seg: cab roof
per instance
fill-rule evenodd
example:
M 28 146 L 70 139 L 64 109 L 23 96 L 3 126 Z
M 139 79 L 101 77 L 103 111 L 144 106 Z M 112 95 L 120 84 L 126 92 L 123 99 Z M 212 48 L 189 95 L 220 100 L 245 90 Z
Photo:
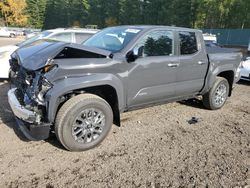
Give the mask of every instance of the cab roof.
M 157 25 L 123 25 L 119 26 L 116 26 L 113 28 L 117 27 L 126 28 L 135 28 L 144 30 L 159 29 L 168 29 L 180 31 L 186 31 L 195 32 L 200 31 L 202 30 L 188 28 L 180 27 L 171 26 Z

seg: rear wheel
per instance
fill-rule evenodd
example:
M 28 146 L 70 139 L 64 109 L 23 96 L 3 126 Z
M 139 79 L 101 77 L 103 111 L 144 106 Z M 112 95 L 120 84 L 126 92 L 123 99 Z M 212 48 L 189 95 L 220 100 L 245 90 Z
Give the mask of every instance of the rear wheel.
M 65 148 L 71 151 L 82 151 L 90 149 L 96 146 L 101 143 L 108 134 L 111 128 L 113 121 L 113 113 L 111 108 L 109 104 L 103 99 L 95 95 L 89 94 L 82 94 L 68 100 L 61 108 L 58 113 L 56 120 L 55 127 L 55 132 L 58 139 L 62 144 Z
M 212 110 L 216 110 L 221 108 L 223 107 L 225 103 L 228 98 L 229 92 L 229 85 L 228 81 L 225 78 L 219 77 L 218 76 L 213 86 L 208 93 L 206 93 L 203 97 L 203 103 L 205 107 Z

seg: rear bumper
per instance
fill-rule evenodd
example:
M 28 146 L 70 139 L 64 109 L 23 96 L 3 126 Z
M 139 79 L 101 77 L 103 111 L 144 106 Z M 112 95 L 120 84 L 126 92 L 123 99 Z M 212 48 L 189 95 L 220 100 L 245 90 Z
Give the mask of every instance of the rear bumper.
M 43 140 L 48 138 L 49 136 L 51 124 L 40 123 L 39 116 L 34 112 L 25 108 L 25 107 L 21 105 L 16 96 L 16 88 L 14 88 L 8 91 L 8 101 L 11 108 L 16 118 L 17 126 L 18 129 L 24 134 L 27 139 L 32 140 Z

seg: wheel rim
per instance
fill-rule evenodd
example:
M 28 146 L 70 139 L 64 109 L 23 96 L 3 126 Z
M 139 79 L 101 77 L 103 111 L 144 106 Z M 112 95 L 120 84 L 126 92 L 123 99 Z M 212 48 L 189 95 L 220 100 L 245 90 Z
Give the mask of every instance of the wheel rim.
M 226 100 L 227 96 L 227 88 L 225 84 L 220 84 L 216 90 L 214 97 L 214 103 L 218 106 L 219 106 L 223 105 Z
M 72 135 L 76 142 L 85 144 L 90 143 L 96 140 L 100 137 L 103 132 L 105 124 L 105 116 L 103 112 L 101 110 L 93 108 L 88 108 L 90 109 L 86 109 L 79 114 L 78 115 L 74 122 L 73 126 L 72 127 Z

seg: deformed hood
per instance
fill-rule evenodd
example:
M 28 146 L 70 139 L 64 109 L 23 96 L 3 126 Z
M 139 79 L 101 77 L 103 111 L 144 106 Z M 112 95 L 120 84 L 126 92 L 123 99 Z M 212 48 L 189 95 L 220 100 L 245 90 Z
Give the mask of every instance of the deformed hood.
M 93 54 L 92 58 L 96 56 L 97 57 L 101 56 L 105 57 L 109 57 L 112 53 L 110 51 L 104 50 L 97 48 L 85 46 L 77 44 L 60 42 L 59 41 L 47 40 L 39 40 L 16 50 L 16 55 L 18 56 L 19 60 L 19 61 L 23 67 L 29 70 L 37 70 L 43 67 L 50 62 L 49 61 L 49 60 L 54 58 L 62 51 L 66 48 L 68 48 L 75 49 L 79 51 L 86 52 L 89 54 Z M 87 59 L 90 56 L 86 56 Z M 84 55 L 83 57 L 80 58 L 84 58 Z

